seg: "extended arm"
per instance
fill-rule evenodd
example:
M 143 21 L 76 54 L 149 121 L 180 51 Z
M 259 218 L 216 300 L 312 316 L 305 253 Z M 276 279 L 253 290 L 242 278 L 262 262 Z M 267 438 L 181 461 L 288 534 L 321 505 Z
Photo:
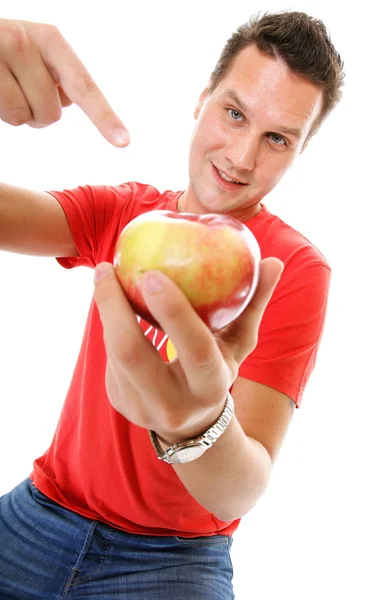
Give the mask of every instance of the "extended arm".
M 64 38 L 54 26 L 23 21 L 0 19 L 0 71 L 1 75 L 0 98 L 0 119 L 11 125 L 17 126 L 25 124 L 35 128 L 48 126 L 61 118 L 62 108 L 74 103 L 78 104 L 108 141 L 117 146 L 126 146 L 129 138 L 123 124 L 113 111 L 86 69 Z M 64 257 L 78 255 L 65 216 L 60 204 L 48 193 L 31 191 L 4 184 L 0 186 L 0 250 L 36 255 Z

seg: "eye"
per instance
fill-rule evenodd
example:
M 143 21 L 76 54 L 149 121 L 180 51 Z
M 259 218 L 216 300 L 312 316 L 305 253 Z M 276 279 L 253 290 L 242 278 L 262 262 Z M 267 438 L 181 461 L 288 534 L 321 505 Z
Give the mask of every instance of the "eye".
M 243 115 L 238 110 L 234 109 L 227 109 L 228 114 L 231 116 L 232 120 L 237 121 L 241 120 L 239 119 L 243 120 Z
M 286 139 L 282 136 L 280 134 L 274 133 L 270 133 L 269 135 L 275 143 L 275 145 L 283 145 L 287 146 L 288 145 Z

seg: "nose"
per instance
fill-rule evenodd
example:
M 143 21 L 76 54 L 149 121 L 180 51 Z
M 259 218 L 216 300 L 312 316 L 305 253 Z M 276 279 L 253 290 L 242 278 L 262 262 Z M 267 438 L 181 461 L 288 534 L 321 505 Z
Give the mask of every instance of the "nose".
M 241 135 L 233 138 L 226 152 L 226 157 L 236 171 L 252 171 L 256 163 L 259 147 L 259 136 L 251 133 L 249 135 L 241 133 Z

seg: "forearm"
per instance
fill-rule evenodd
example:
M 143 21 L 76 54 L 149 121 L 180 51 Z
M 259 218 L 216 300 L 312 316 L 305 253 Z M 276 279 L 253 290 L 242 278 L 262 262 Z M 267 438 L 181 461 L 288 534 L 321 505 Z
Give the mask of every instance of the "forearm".
M 197 501 L 201 505 L 219 519 L 225 521 L 230 521 L 241 517 L 248 513 L 264 492 L 269 481 L 271 470 L 271 459 L 266 449 L 258 442 L 247 436 L 234 415 L 226 430 L 210 449 L 206 451 L 201 457 L 191 462 L 172 466 L 188 491 Z M 167 450 L 168 444 L 161 444 L 163 448 Z
M 49 193 L 25 189 L 0 183 L 0 250 L 28 255 L 60 257 L 71 256 L 78 256 L 78 254 L 66 216 L 59 202 Z

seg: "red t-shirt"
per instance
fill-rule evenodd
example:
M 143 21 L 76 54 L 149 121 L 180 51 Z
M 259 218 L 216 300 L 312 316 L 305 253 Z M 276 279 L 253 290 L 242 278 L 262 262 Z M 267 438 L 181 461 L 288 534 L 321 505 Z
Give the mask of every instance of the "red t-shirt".
M 187 491 L 171 466 L 158 460 L 147 430 L 131 423 L 113 408 L 107 397 L 105 386 L 106 355 L 103 340 L 103 331 L 96 304 L 92 301 L 76 367 L 50 448 L 35 461 L 31 477 L 39 490 L 61 505 L 88 518 L 99 520 L 130 533 L 150 535 L 174 535 L 186 537 L 219 534 L 232 535 L 241 520 L 222 522 L 201 506 Z M 239 375 L 274 388 L 288 395 L 299 407 L 305 385 L 313 368 L 324 322 L 330 276 L 330 268 L 321 253 L 299 233 L 271 214 L 264 205 L 256 216 L 245 223 L 255 235 L 261 248 L 262 257 L 277 256 L 285 263 L 284 272 L 262 319 L 257 347 L 241 366 Z M 93 268 L 101 261 L 112 262 L 117 238 L 127 223 L 139 214 L 156 209 L 177 210 L 177 203 L 182 192 L 165 191 L 162 195 L 152 186 L 133 183 L 116 186 L 89 186 L 52 193 L 65 211 L 79 255 L 75 258 L 56 258 L 66 268 L 85 266 Z M 141 327 L 166 361 L 170 353 L 167 337 L 141 320 Z

